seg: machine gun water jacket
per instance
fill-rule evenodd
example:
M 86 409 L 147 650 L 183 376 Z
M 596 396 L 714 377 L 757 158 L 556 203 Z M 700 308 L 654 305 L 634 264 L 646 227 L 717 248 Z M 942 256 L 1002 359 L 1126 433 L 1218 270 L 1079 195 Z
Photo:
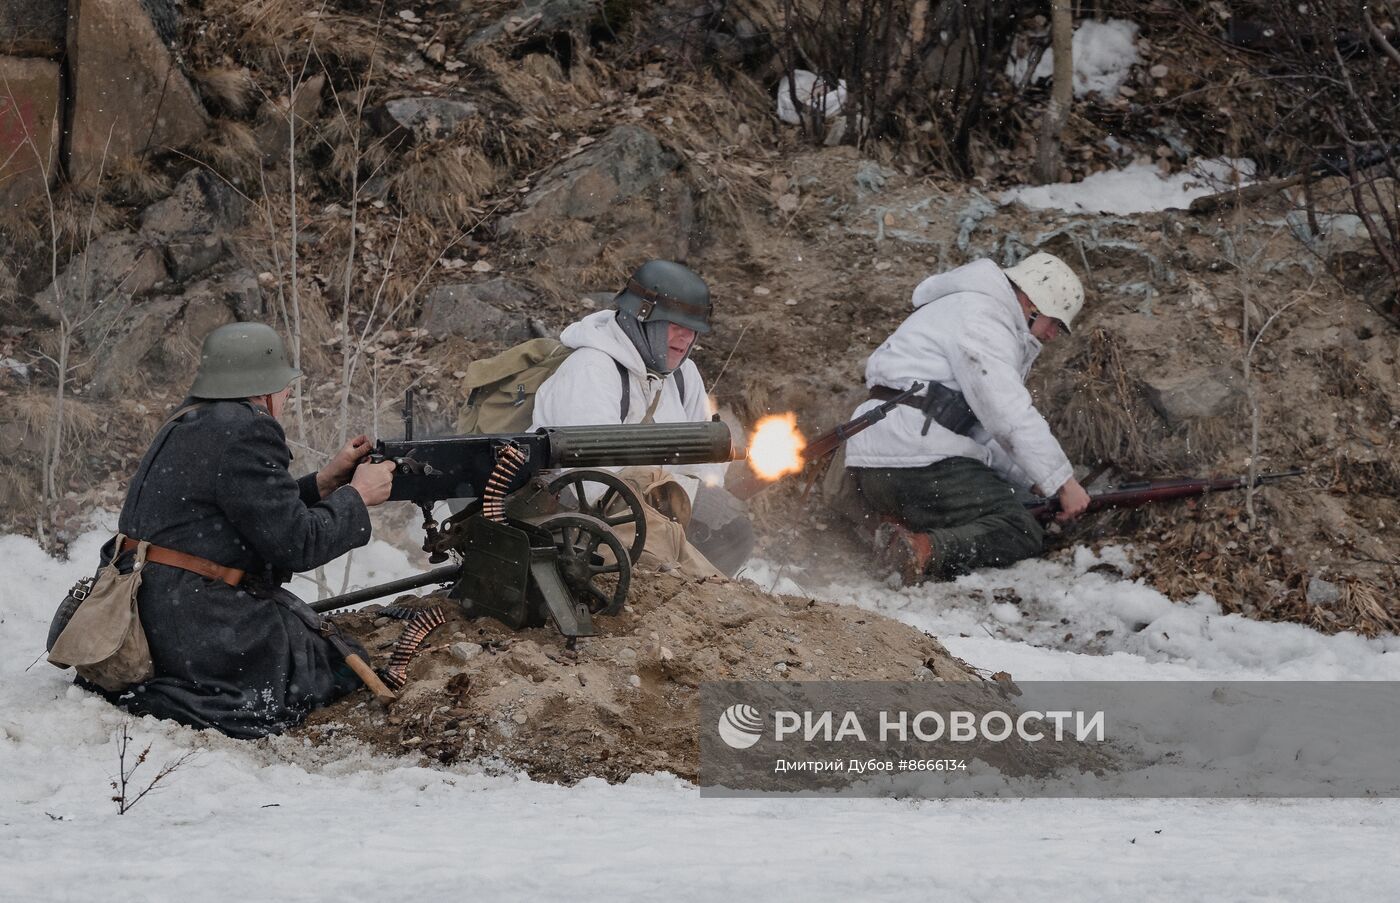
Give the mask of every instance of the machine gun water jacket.
M 1051 496 L 1073 475 L 1073 468 L 1042 415 L 1035 408 L 1024 381 L 1042 345 L 1031 333 L 1008 277 L 992 261 L 983 259 L 923 280 L 913 292 L 914 311 L 867 360 L 866 385 L 905 389 L 915 382 L 939 384 L 962 393 L 980 424 L 964 436 L 934 422 L 925 430 L 925 415 L 915 407 L 899 406 L 885 419 L 849 440 L 846 466 L 861 468 L 920 468 L 951 457 L 970 458 L 989 466 L 1009 482 L 1026 487 L 1035 485 Z M 871 399 L 855 409 L 857 415 L 880 403 Z
M 147 633 L 156 677 L 110 699 L 134 711 L 246 738 L 278 732 L 299 722 L 308 712 L 356 688 L 360 684 L 327 640 L 317 632 L 321 618 L 279 585 L 296 572 L 312 570 L 367 542 L 372 531 L 366 507 L 357 491 L 346 485 L 321 499 L 314 473 L 297 481 L 289 474 L 290 456 L 282 426 L 260 406 L 239 400 L 206 402 L 163 428 L 145 455 L 130 486 L 118 526 L 123 534 L 246 572 L 238 587 L 177 568 L 148 562 L 138 597 L 140 616 Z M 107 561 L 112 551 L 110 541 L 101 553 Z M 118 563 L 129 569 L 130 552 Z

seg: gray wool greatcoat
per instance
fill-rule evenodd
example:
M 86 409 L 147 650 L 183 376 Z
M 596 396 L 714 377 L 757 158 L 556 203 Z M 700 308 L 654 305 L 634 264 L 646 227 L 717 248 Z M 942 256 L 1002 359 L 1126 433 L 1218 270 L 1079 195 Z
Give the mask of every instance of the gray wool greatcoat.
M 279 732 L 300 722 L 308 712 L 353 690 L 360 684 L 330 643 L 317 632 L 322 619 L 281 585 L 294 573 L 314 569 L 369 541 L 371 526 L 366 506 L 356 490 L 345 485 L 321 500 L 312 474 L 295 481 L 289 472 L 291 457 L 281 425 L 262 408 L 241 400 L 209 401 L 166 426 L 157 435 L 131 483 L 119 520 L 120 533 L 247 572 L 238 588 L 177 568 L 148 562 L 138 595 L 138 608 L 150 646 L 156 677 L 108 699 L 130 710 L 245 739 Z M 126 553 L 118 563 L 127 571 L 134 555 Z M 110 541 L 103 550 L 104 563 L 112 552 Z

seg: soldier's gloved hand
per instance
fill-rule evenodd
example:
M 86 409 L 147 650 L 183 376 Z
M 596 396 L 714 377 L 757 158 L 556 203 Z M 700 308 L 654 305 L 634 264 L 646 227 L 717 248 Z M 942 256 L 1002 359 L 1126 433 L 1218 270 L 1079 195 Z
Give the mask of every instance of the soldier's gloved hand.
M 388 500 L 392 487 L 392 474 L 396 464 L 390 460 L 376 464 L 364 463 L 356 468 L 349 484 L 358 492 L 367 507 L 374 507 Z
M 373 446 L 368 436 L 360 435 L 349 440 L 317 474 L 316 481 L 318 490 L 322 498 L 349 482 L 357 467 L 372 451 Z
M 1056 520 L 1062 523 L 1076 519 L 1086 511 L 1090 501 L 1090 497 L 1076 479 L 1070 478 L 1060 489 L 1057 494 L 1061 510 L 1056 516 Z

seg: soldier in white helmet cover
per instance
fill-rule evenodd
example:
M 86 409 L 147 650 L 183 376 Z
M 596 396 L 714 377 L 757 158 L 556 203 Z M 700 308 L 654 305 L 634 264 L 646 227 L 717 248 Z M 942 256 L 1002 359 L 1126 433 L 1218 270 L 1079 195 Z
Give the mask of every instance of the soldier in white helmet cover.
M 1062 521 L 1082 515 L 1089 500 L 1068 459 L 1025 387 L 1025 379 L 1043 344 L 1067 334 L 1085 298 L 1080 280 L 1064 262 L 1049 253 L 1038 253 L 1005 270 L 986 258 L 926 279 L 916 287 L 911 298 L 915 310 L 869 358 L 865 375 L 871 398 L 856 409 L 858 414 L 918 382 L 926 387 L 920 395 L 901 404 L 886 419 L 849 440 L 845 460 L 865 507 L 881 517 L 875 535 L 877 554 L 909 584 L 951 578 L 985 566 L 1003 566 L 1042 552 L 1043 529 L 1023 506 L 1024 490 L 1059 497 Z

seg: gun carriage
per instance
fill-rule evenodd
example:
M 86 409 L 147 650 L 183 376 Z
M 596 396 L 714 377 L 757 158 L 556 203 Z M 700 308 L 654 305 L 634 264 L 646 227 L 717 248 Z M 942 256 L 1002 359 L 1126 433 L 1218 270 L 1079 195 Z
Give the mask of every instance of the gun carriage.
M 449 595 L 469 617 L 492 616 L 514 629 L 542 626 L 550 619 L 568 639 L 594 635 L 593 616 L 617 614 L 625 603 L 633 569 L 646 543 L 646 524 L 642 502 L 628 484 L 606 468 L 636 465 L 681 465 L 730 461 L 735 456 L 730 431 L 722 422 L 565 427 L 522 434 L 455 436 L 414 440 L 410 404 L 405 411 L 405 440 L 377 441 L 373 457 L 396 462 L 391 499 L 416 503 L 424 513 L 425 549 L 431 563 L 456 562 L 421 575 L 325 599 L 311 606 L 320 613 L 433 584 L 450 585 Z M 456 512 L 438 523 L 433 506 L 451 499 Z

